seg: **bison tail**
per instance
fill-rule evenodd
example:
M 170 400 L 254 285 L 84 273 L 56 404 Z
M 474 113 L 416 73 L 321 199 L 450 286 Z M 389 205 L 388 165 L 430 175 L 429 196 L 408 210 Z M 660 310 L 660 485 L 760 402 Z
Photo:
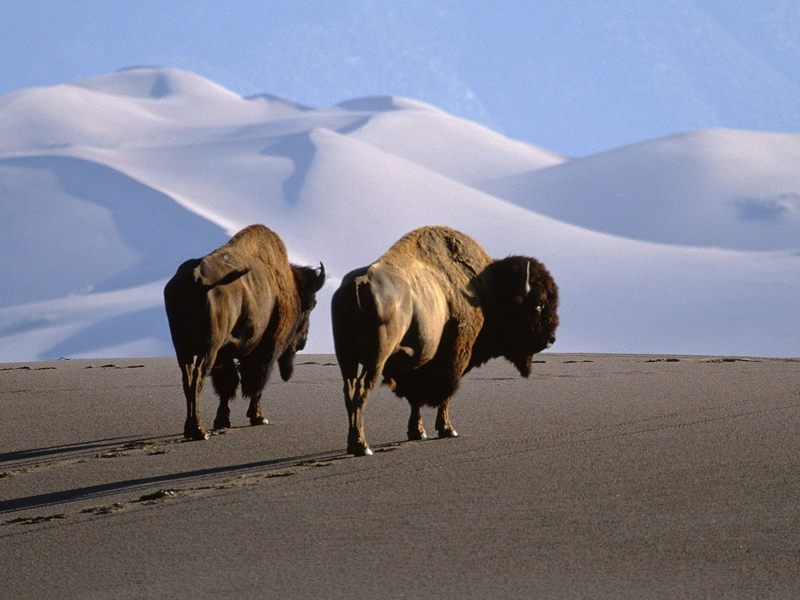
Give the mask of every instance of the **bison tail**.
M 238 259 L 227 252 L 221 253 L 215 252 L 203 258 L 193 271 L 193 278 L 196 284 L 206 287 L 211 287 L 228 284 L 238 279 L 249 272 L 249 268 Z

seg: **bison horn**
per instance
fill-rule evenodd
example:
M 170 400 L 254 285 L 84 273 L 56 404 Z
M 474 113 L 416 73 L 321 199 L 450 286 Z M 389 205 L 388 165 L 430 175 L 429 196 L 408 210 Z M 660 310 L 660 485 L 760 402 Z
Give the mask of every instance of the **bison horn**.
M 523 295 L 526 296 L 530 293 L 531 289 L 530 282 L 530 259 L 526 263 L 526 269 L 524 282 Z
M 317 270 L 316 291 L 322 288 L 325 282 L 326 278 L 326 274 L 324 264 L 320 261 L 320 266 Z

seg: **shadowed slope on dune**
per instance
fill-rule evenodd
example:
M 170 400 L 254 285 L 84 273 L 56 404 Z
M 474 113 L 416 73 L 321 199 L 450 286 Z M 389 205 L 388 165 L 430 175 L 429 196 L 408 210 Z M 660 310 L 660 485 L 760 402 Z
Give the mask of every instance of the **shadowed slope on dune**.
M 226 241 L 228 237 L 223 230 L 181 207 L 169 196 L 106 166 L 77 158 L 54 156 L 36 156 L 0 160 L 0 173 L 14 172 L 15 178 L 0 188 L 0 234 L 0 255 L 10 257 L 18 254 L 20 243 L 24 246 L 30 260 L 23 262 L 3 261 L 2 270 L 5 276 L 17 281 L 30 281 L 34 284 L 4 290 L 3 305 L 90 291 L 104 291 L 130 287 L 171 276 L 178 264 L 189 257 L 202 255 Z M 37 277 L 31 277 L 31 264 L 42 269 Z

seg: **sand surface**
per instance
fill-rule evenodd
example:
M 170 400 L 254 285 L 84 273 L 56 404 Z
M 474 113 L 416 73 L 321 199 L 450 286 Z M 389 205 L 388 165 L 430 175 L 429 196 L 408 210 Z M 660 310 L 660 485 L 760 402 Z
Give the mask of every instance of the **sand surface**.
M 290 384 L 274 378 L 265 393 L 269 426 L 246 427 L 246 404 L 238 398 L 232 412 L 234 428 L 205 442 L 181 441 L 184 408 L 177 366 L 172 359 L 65 361 L 0 366 L 0 598 L 418 598 L 800 598 L 800 362 L 796 360 L 547 354 L 542 354 L 530 380 L 521 379 L 509 364 L 497 360 L 466 376 L 450 412 L 460 438 L 404 443 L 408 406 L 383 388 L 373 396 L 366 414 L 368 439 L 376 455 L 356 459 L 345 455 L 346 419 L 338 369 L 332 356 L 300 355 Z M 210 425 L 217 405 L 209 387 L 204 395 L 204 416 Z M 432 438 L 434 411 L 422 413 Z

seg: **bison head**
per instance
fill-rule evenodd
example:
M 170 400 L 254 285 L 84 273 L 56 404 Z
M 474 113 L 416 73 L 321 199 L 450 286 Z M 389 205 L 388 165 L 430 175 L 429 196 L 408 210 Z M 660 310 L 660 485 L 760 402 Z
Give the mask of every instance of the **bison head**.
M 292 264 L 292 269 L 295 281 L 300 298 L 300 311 L 294 332 L 285 351 L 278 359 L 279 370 L 283 380 L 288 381 L 293 372 L 294 355 L 305 347 L 308 335 L 311 312 L 316 305 L 316 294 L 324 285 L 326 277 L 324 265 L 320 262 L 320 266 L 317 270 L 310 267 L 299 267 Z
M 523 377 L 529 377 L 533 355 L 551 346 L 555 341 L 555 334 L 559 321 L 557 312 L 558 302 L 558 289 L 548 270 L 537 259 L 521 256 L 513 256 L 490 264 L 491 281 L 497 305 L 493 307 L 492 334 L 497 336 L 497 354 L 505 357 L 513 363 Z

